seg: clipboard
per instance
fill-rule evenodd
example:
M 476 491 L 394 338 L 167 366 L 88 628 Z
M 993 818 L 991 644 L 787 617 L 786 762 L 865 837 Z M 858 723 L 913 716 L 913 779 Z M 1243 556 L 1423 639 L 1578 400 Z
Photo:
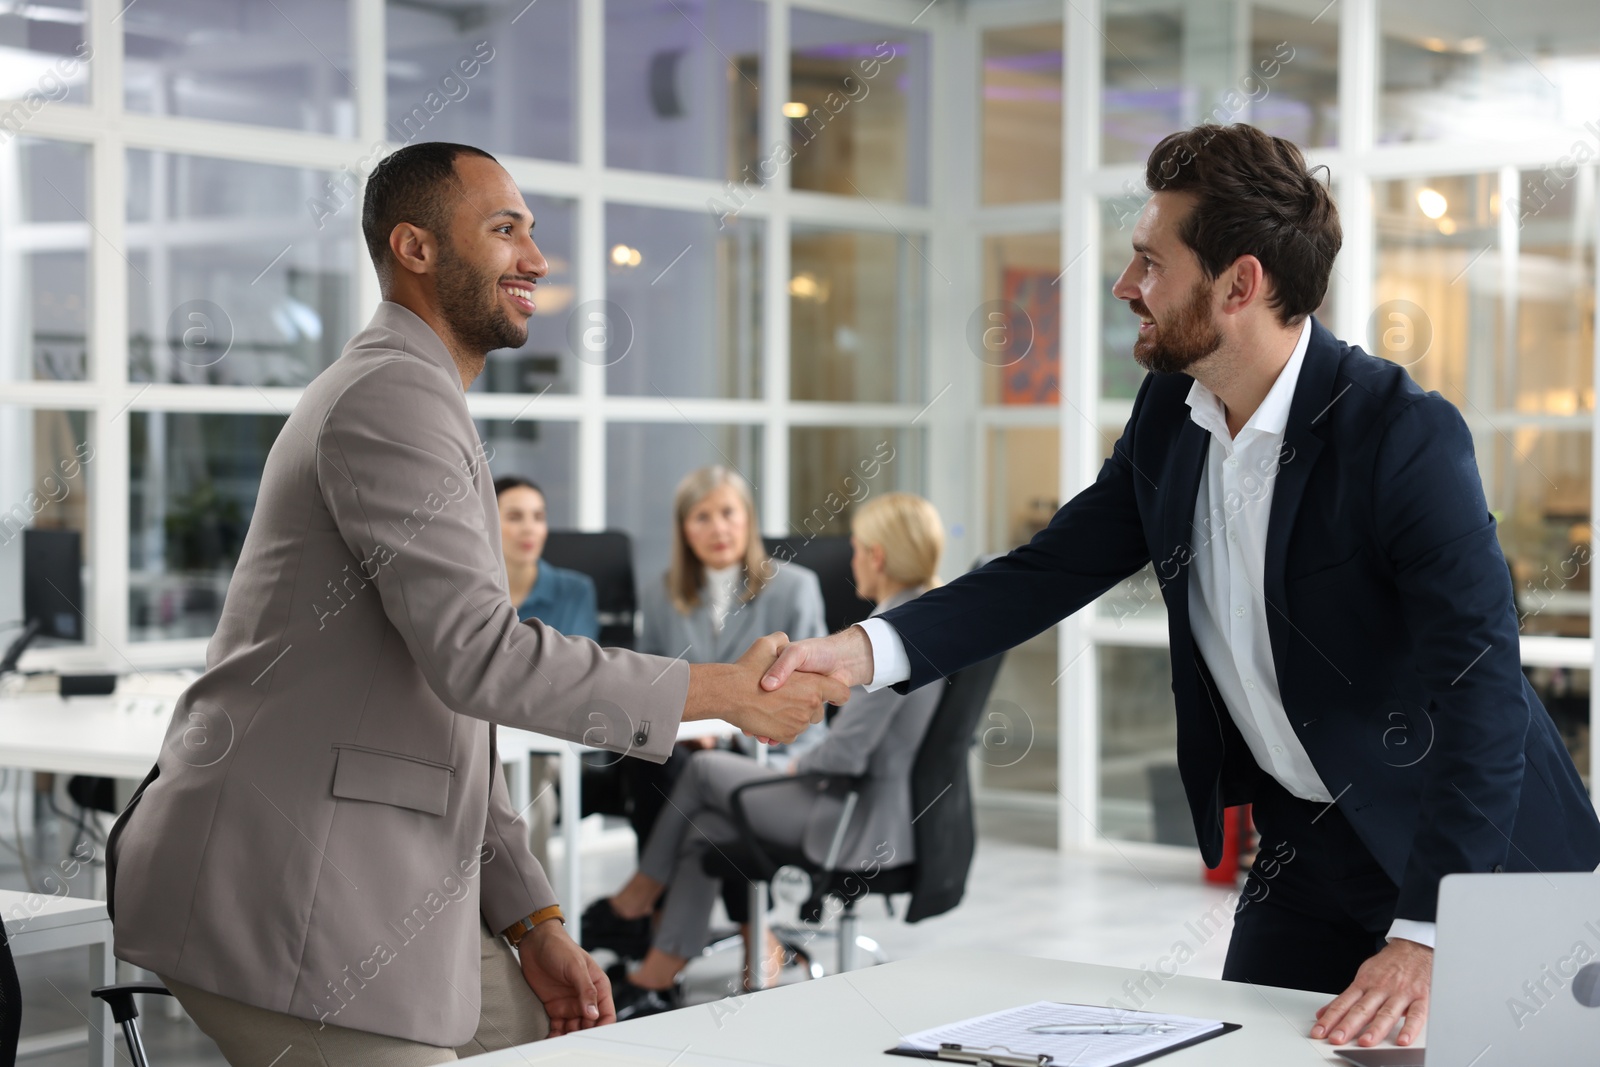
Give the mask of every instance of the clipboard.
M 1009 1050 L 965 1048 L 959 1045 L 947 1045 L 936 1051 L 925 1051 L 895 1047 L 883 1051 L 890 1055 L 988 1067 L 1051 1067 L 1052 1058 L 1045 1054 L 1030 1055 Z M 1121 1061 L 1117 1067 L 1127 1067 L 1150 1062 L 1175 1051 L 1190 1047 L 1241 1029 L 1243 1024 L 1224 1022 L 1220 1029 L 1201 1034 L 1162 1050 Z
M 911 1033 L 892 1048 L 883 1049 L 887 1055 L 983 1067 L 1067 1067 L 1078 1062 L 1106 1067 L 1128 1067 L 1153 1061 L 1165 1055 L 1244 1028 L 1234 1022 L 1120 1008 L 1107 1018 L 1107 1008 L 1050 1000 L 1040 1000 Z M 1130 1023 L 1161 1024 L 1168 1030 L 1179 1030 L 1157 1041 L 1133 1040 L 1124 1048 L 1112 1030 L 1082 1046 L 1071 1038 L 1053 1037 L 1050 1028 L 1061 1023 L 1080 1028 Z

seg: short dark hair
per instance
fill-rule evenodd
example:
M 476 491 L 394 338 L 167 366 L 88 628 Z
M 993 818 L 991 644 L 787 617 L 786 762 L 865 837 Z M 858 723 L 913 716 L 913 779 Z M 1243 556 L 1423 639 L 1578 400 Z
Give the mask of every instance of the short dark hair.
M 1228 126 L 1205 124 L 1169 135 L 1156 146 L 1147 160 L 1146 183 L 1150 190 L 1195 194 L 1196 203 L 1179 228 L 1180 239 L 1194 252 L 1207 275 L 1213 279 L 1243 255 L 1255 255 L 1272 284 L 1267 300 L 1282 324 L 1295 325 L 1322 304 L 1342 238 L 1337 208 L 1327 188 L 1309 171 L 1300 149 L 1289 141 L 1239 122 Z
M 517 488 L 529 488 L 539 493 L 541 497 L 545 497 L 544 491 L 535 483 L 518 475 L 504 475 L 494 480 L 493 485 L 497 500 L 506 491 Z
M 447 241 L 450 216 L 455 200 L 451 194 L 455 159 L 461 155 L 479 156 L 497 162 L 491 154 L 471 146 L 444 142 L 424 142 L 403 147 L 383 159 L 368 178 L 363 201 L 362 228 L 368 250 L 381 281 L 387 286 L 390 277 L 389 238 L 395 226 L 403 222 L 426 229 L 442 242 Z

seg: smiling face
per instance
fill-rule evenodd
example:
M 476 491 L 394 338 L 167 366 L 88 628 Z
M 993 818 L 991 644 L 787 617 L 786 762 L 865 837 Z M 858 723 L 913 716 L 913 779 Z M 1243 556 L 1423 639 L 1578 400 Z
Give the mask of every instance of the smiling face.
M 1221 347 L 1223 336 L 1216 323 L 1214 305 L 1215 281 L 1207 277 L 1193 251 L 1185 245 L 1179 233 L 1180 223 L 1195 204 L 1190 194 L 1157 192 L 1148 201 L 1133 232 L 1134 256 L 1111 290 L 1142 320 L 1132 356 L 1142 366 L 1156 373 L 1184 373 Z
M 529 320 L 535 311 L 535 286 L 548 272 L 548 265 L 532 238 L 534 220 L 524 198 L 509 174 L 495 161 L 478 156 L 459 155 L 453 164 L 460 188 L 446 239 L 440 239 L 436 289 L 440 312 L 459 345 L 468 353 L 481 354 L 497 348 L 519 348 L 527 341 Z
M 528 565 L 538 563 L 548 536 L 545 498 L 538 490 L 525 486 L 516 486 L 501 493 L 498 499 L 504 557 L 508 564 Z
M 683 533 L 690 550 L 707 569 L 718 569 L 740 563 L 744 560 L 748 546 L 750 519 L 741 496 L 733 486 L 724 484 L 713 489 L 690 507 L 683 521 Z

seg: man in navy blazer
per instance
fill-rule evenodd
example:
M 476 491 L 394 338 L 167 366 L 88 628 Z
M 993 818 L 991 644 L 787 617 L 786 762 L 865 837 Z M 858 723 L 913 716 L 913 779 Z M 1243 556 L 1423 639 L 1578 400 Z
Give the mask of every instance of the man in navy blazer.
M 1237 909 L 1224 978 L 1339 993 L 1320 1011 L 1310 1036 L 1375 1045 L 1405 1019 L 1397 1043 L 1414 1042 L 1426 1019 L 1438 883 L 1449 872 L 1592 870 L 1600 863 L 1600 822 L 1552 721 L 1521 673 L 1518 615 L 1465 423 L 1453 404 L 1418 387 L 1401 367 L 1344 344 L 1314 320 L 1341 239 L 1336 207 L 1293 145 L 1244 125 L 1199 127 L 1167 137 L 1146 164 L 1151 196 L 1133 233 L 1134 257 L 1113 290 L 1142 320 L 1134 357 L 1149 370 L 1122 436 L 1094 483 L 1067 503 L 1030 543 L 902 607 L 831 637 L 789 645 L 762 683 L 772 689 L 797 669 L 831 673 L 847 684 L 919 686 L 1024 642 L 1152 562 L 1168 614 L 1180 768 L 1205 861 L 1220 861 L 1224 807 L 1252 803 L 1263 846 Z

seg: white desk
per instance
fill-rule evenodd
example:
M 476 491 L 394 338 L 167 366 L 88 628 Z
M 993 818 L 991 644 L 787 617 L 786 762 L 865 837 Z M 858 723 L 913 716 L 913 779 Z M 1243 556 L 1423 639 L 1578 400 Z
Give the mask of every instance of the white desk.
M 103 902 L 39 894 L 0 890 L 0 913 L 14 957 L 85 946 L 89 949 L 88 988 L 115 983 L 115 965 L 112 949 L 112 925 Z M 108 1006 L 95 999 L 92 1017 L 85 1019 L 89 1067 L 112 1067 L 115 1026 Z M 69 1043 L 62 1043 L 55 1034 L 43 1039 L 51 1049 L 77 1043 L 75 1034 Z
M 693 1067 L 726 1067 L 730 1062 L 778 1067 L 900 1067 L 917 1061 L 882 1054 L 904 1034 L 1041 999 L 1100 1004 L 1121 993 L 1124 981 L 1144 978 L 1154 993 L 1143 1006 L 1151 1010 L 1241 1023 L 1242 1029 L 1151 1061 L 1161 1067 L 1322 1067 L 1338 1061 L 1329 1045 L 1306 1038 L 1317 1008 L 1331 998 L 1321 994 L 1178 976 L 1157 989 L 1146 972 L 981 951 L 939 953 L 718 1001 L 468 1059 L 474 1067 L 587 1066 L 631 1063 Z
M 142 780 L 157 759 L 177 699 L 176 694 L 62 698 L 50 693 L 26 693 L 0 698 L 0 767 Z M 581 797 L 581 746 L 522 730 L 501 728 L 497 734 L 501 759 L 521 766 L 511 798 L 519 813 L 529 805 L 527 763 L 529 754 L 558 755 L 561 761 L 562 829 L 566 862 L 562 902 L 573 938 L 580 938 L 579 920 L 582 909 L 579 853 Z M 680 724 L 679 739 L 731 735 L 736 729 L 718 719 Z
M 0 766 L 73 774 L 143 779 L 157 758 L 175 703 L 175 697 L 147 696 L 74 697 L 65 699 L 53 694 L 27 693 L 0 699 Z

